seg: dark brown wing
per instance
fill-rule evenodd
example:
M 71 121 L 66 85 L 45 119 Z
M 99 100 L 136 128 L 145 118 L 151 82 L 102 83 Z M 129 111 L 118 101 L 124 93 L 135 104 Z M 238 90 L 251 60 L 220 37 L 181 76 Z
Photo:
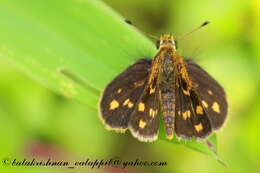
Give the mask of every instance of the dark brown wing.
M 140 141 L 149 142 L 156 140 L 158 135 L 159 123 L 159 93 L 159 87 L 154 85 L 154 87 L 151 87 L 147 86 L 147 87 L 142 94 L 140 98 L 137 102 L 134 110 L 131 116 L 129 123 L 129 129 L 134 137 L 138 138 Z
M 198 86 L 195 89 L 195 91 L 200 100 L 207 115 L 210 121 L 211 125 L 214 130 L 218 129 L 222 126 L 226 119 L 227 115 L 228 103 L 227 105 L 226 95 L 224 90 L 216 80 L 215 80 L 205 71 L 198 65 L 192 61 L 190 60 L 186 60 L 187 65 L 187 69 L 192 81 Z
M 101 98 L 100 107 L 100 112 L 101 118 L 106 126 L 111 129 L 116 130 L 123 130 L 127 129 L 130 116 L 134 109 L 137 101 L 140 97 L 144 89 L 146 82 L 151 66 L 151 61 L 153 60 L 147 59 L 141 59 L 127 69 L 113 80 L 105 89 Z
M 187 89 L 185 81 L 181 79 L 179 82 L 179 86 L 176 90 L 176 99 L 175 120 L 175 132 L 177 136 L 183 139 L 190 139 L 194 137 L 198 140 L 205 138 L 210 134 L 211 134 L 212 130 L 209 119 L 208 118 L 195 92 L 191 90 L 189 92 Z

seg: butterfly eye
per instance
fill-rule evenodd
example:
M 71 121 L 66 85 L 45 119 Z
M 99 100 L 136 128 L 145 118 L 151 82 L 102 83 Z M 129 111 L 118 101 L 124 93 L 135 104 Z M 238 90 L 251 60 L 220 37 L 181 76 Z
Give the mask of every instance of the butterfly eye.
M 158 39 L 156 43 L 156 48 L 159 49 L 160 45 L 160 41 Z

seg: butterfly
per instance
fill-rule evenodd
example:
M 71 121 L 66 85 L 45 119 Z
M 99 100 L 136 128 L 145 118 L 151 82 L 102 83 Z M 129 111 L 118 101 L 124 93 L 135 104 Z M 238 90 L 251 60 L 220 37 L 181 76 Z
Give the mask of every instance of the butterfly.
M 175 135 L 181 139 L 188 140 L 193 138 L 200 140 L 207 138 L 212 132 L 221 128 L 226 120 L 228 105 L 225 92 L 221 85 L 196 63 L 190 59 L 186 59 L 177 52 L 177 42 L 173 35 L 169 34 L 162 34 L 157 43 L 158 52 L 153 59 L 140 59 L 120 74 L 107 85 L 101 97 L 101 101 L 99 106 L 100 112 L 100 116 L 103 122 L 109 129 L 124 132 L 129 129 L 132 135 L 140 141 L 149 142 L 154 141 L 158 138 L 160 115 L 162 115 L 167 138 L 172 139 Z M 200 27 L 204 26 L 209 23 L 205 22 Z

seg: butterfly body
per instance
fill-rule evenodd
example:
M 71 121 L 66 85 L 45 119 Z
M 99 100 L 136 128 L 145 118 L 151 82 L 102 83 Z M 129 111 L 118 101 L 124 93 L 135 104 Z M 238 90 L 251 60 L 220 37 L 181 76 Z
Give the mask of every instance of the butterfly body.
M 185 59 L 176 52 L 176 41 L 172 35 L 165 34 L 160 37 L 159 50 L 153 60 L 147 59 L 141 59 L 127 69 L 112 81 L 106 88 L 103 94 L 100 105 L 101 114 L 101 118 L 106 125 L 115 130 L 124 130 L 129 129 L 134 137 L 138 138 L 141 141 L 152 141 L 156 140 L 159 132 L 159 119 L 160 112 L 162 112 L 164 124 L 166 131 L 166 137 L 171 140 L 175 133 L 177 137 L 184 139 L 196 138 L 197 140 L 205 138 L 211 134 L 213 130 L 220 128 L 223 124 L 226 118 L 227 112 L 227 103 L 225 93 L 222 87 L 206 72 L 193 61 Z

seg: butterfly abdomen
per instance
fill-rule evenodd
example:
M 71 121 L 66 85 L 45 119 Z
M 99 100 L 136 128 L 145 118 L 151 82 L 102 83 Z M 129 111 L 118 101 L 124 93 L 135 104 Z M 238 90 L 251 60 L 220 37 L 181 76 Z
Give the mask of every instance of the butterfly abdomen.
M 163 113 L 163 117 L 166 129 L 166 134 L 168 138 L 172 138 L 173 137 L 174 125 L 175 107 L 175 95 L 174 90 L 166 87 L 161 86 L 161 100 L 161 108 Z
M 174 91 L 175 83 L 173 59 L 170 52 L 166 52 L 161 71 L 160 78 L 160 84 L 161 108 L 163 113 L 163 117 L 166 129 L 166 135 L 170 140 L 173 136 L 174 126 L 175 106 L 175 89 Z

